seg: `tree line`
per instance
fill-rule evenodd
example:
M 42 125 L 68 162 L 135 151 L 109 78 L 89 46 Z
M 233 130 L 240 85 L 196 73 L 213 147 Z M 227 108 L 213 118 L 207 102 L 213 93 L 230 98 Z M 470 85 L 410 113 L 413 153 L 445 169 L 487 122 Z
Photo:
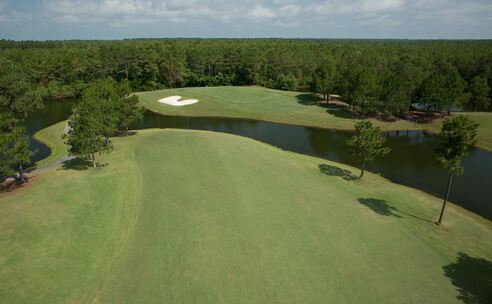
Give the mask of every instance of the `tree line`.
M 138 39 L 136 40 L 108 41 L 0 41 L 0 58 L 18 63 L 29 76 L 31 83 L 38 85 L 43 96 L 54 98 L 81 96 L 84 89 L 94 80 L 108 77 L 127 82 L 132 91 L 138 91 L 191 86 L 256 85 L 284 90 L 310 91 L 322 94 L 328 99 L 329 94 L 338 94 L 355 110 L 365 115 L 380 113 L 391 116 L 406 115 L 412 102 L 420 103 L 423 110 L 436 112 L 449 111 L 454 107 L 465 107 L 472 110 L 486 110 L 490 104 L 490 88 L 492 84 L 492 41 L 423 41 L 375 40 L 276 39 Z

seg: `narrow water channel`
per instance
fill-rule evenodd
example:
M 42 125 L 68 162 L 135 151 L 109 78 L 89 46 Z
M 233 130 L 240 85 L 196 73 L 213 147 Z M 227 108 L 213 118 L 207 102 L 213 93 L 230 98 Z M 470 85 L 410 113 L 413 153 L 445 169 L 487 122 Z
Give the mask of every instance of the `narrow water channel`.
M 206 130 L 235 134 L 255 139 L 278 147 L 286 150 L 319 157 L 355 166 L 359 164 L 358 160 L 346 152 L 344 144 L 346 139 L 353 134 L 348 131 L 332 130 L 240 119 L 166 116 L 147 111 L 142 121 L 131 127 L 135 129 L 156 128 L 172 128 Z M 437 143 L 437 136 L 423 131 L 394 131 L 385 133 L 388 137 L 388 144 L 392 150 L 388 156 L 369 164 L 368 169 L 373 172 L 378 173 L 394 182 L 420 189 L 443 198 L 448 174 L 436 163 L 434 155 L 434 149 Z M 450 197 L 453 202 L 488 219 L 492 219 L 492 153 L 481 149 L 473 149 L 468 157 L 464 159 L 465 174 L 455 179 Z M 27 128 L 30 135 L 41 129 L 68 118 L 74 101 L 50 102 L 44 109 L 29 115 L 27 122 Z M 32 147 L 38 149 L 35 160 L 39 160 L 49 155 L 49 148 L 33 140 Z

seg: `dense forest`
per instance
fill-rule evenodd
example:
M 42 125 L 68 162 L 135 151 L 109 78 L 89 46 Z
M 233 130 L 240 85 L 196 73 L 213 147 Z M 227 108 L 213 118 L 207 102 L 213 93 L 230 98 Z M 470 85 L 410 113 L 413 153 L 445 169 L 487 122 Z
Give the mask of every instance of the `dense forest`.
M 189 86 L 256 85 L 285 90 L 312 91 L 325 95 L 338 94 L 355 109 L 365 114 L 378 112 L 393 115 L 404 114 L 410 109 L 410 102 L 421 102 L 426 110 L 445 111 L 455 106 L 478 110 L 487 109 L 492 81 L 492 41 L 416 41 L 394 40 L 238 39 L 139 39 L 116 41 L 0 41 L 0 65 L 16 64 L 43 97 L 58 98 L 80 96 L 82 91 L 93 81 L 110 77 L 118 81 L 127 81 L 132 91 L 140 91 Z

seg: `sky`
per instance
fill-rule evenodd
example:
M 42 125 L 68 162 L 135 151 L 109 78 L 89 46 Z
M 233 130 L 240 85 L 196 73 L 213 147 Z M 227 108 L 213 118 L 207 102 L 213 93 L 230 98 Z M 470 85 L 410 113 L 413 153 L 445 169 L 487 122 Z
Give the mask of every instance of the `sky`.
M 177 37 L 223 37 L 238 38 L 269 37 L 298 38 L 367 38 L 418 39 L 492 39 L 492 0 L 245 0 L 241 1 L 211 0 L 0 0 L 0 39 L 29 40 L 88 39 L 154 38 Z

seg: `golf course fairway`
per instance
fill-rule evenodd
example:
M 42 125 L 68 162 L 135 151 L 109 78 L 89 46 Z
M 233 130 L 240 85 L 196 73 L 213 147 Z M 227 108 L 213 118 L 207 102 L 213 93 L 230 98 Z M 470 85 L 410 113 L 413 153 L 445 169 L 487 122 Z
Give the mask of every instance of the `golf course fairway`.
M 492 223 L 452 204 L 447 207 L 443 227 L 435 226 L 442 200 L 419 191 L 392 183 L 370 172 L 361 180 L 353 179 L 358 169 L 321 159 L 283 151 L 255 140 L 221 133 L 168 129 L 139 130 L 136 135 L 113 139 L 114 151 L 98 156 L 99 168 L 89 170 L 75 162 L 41 171 L 24 187 L 0 196 L 0 298 L 2 303 L 461 303 L 485 303 L 491 299 Z M 47 134 L 61 134 L 64 124 L 49 127 Z
M 138 93 L 139 99 L 146 108 L 154 112 L 166 115 L 201 116 L 242 118 L 315 127 L 352 130 L 357 120 L 354 115 L 339 107 L 334 107 L 319 106 L 313 96 L 309 93 L 276 90 L 256 86 L 250 87 L 223 86 L 219 87 L 198 87 L 169 89 Z M 439 133 L 442 123 L 442 119 L 437 119 L 429 123 L 418 123 L 407 120 L 399 119 L 392 121 L 384 121 L 376 119 L 369 119 L 375 125 L 380 127 L 384 130 L 427 130 L 435 133 Z M 492 151 L 492 112 L 467 112 L 460 113 L 468 116 L 480 124 L 477 140 L 477 146 Z M 159 99 L 179 94 L 184 98 L 201 100 L 196 104 L 180 107 L 160 103 Z

